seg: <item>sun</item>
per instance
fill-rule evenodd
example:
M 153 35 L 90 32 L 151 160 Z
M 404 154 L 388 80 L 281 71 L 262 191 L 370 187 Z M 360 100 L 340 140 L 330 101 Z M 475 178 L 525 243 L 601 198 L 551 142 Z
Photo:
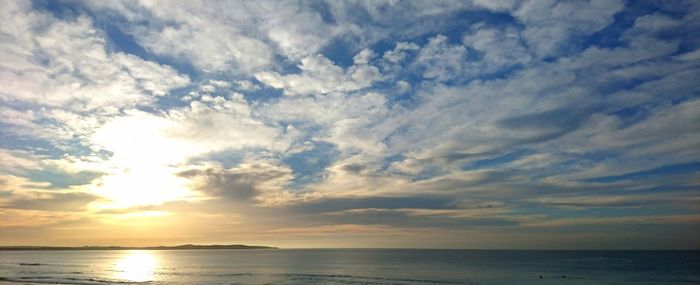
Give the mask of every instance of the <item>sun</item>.
M 102 205 L 106 208 L 124 208 L 149 205 L 156 205 L 171 201 L 184 199 L 192 195 L 187 185 L 189 181 L 176 175 L 175 170 L 164 167 L 137 167 L 127 169 L 121 173 L 106 176 L 102 179 L 101 184 L 96 190 L 96 193 L 108 199 L 109 203 Z
M 101 204 L 99 208 L 125 208 L 148 205 L 158 205 L 169 201 L 182 200 L 194 194 L 188 187 L 188 180 L 176 174 L 180 171 L 176 166 L 188 158 L 201 152 L 200 147 L 180 138 L 172 136 L 173 123 L 166 119 L 141 112 L 132 112 L 127 116 L 114 119 L 98 129 L 92 138 L 92 142 L 96 148 L 108 151 L 112 154 L 105 163 L 105 168 L 110 169 L 109 174 L 103 177 L 93 186 L 95 193 L 110 201 Z

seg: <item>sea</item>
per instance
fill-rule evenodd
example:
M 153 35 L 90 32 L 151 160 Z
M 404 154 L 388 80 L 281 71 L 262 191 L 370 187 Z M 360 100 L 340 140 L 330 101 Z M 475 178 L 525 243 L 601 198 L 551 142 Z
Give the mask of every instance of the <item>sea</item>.
M 285 249 L 235 250 L 81 250 L 59 251 L 0 251 L 0 284 L 526 284 L 700 284 L 700 251 L 534 251 L 512 250 L 451 250 L 429 249 Z

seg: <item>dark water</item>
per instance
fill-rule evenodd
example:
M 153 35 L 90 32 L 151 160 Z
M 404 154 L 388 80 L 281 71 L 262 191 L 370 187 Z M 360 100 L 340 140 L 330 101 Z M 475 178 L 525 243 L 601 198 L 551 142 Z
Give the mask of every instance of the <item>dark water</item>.
M 0 251 L 0 284 L 128 284 L 137 283 L 160 284 L 700 284 L 700 252 L 680 251 L 512 251 L 371 249 L 300 249 L 296 250 L 200 250 L 178 251 Z

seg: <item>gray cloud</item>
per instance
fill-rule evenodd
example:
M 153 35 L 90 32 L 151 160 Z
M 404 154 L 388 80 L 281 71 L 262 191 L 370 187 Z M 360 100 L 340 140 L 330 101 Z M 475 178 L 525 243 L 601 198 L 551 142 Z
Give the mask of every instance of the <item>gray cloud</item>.
M 228 169 L 218 168 L 194 169 L 181 172 L 177 175 L 195 181 L 197 189 L 210 195 L 238 200 L 245 200 L 264 199 L 266 194 L 277 191 L 282 191 L 284 186 L 289 183 L 292 178 L 290 170 L 281 166 L 266 164 L 250 164 Z

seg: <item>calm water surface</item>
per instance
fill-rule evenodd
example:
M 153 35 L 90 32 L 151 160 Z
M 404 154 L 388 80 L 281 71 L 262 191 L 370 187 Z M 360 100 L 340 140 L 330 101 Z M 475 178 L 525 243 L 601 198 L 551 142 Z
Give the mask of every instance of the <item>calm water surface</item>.
M 282 250 L 197 250 L 161 251 L 0 251 L 0 284 L 259 284 L 700 284 L 700 252 L 682 251 L 665 252 L 661 251 L 491 251 L 469 250 L 341 249 Z

